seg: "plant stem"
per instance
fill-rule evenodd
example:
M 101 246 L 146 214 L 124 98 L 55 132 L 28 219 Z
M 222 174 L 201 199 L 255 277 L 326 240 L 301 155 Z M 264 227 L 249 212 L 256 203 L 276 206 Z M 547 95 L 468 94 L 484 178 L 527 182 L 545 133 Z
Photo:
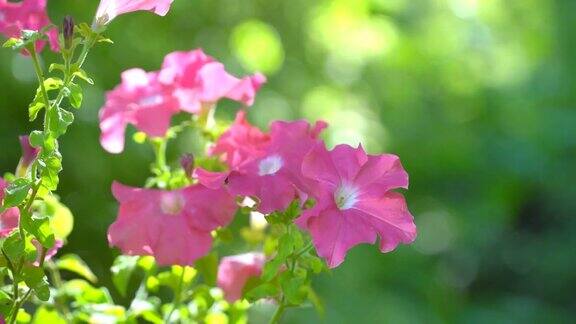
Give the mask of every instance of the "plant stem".
M 285 304 L 285 300 L 283 296 L 279 305 L 269 322 L 269 324 L 275 324 L 279 323 L 280 320 L 286 309 L 287 305 Z
M 55 263 L 49 260 L 46 264 L 51 277 L 55 287 L 59 291 L 62 286 L 62 282 L 61 278 L 60 273 Z M 72 323 L 71 317 L 71 313 L 68 307 L 65 302 L 61 302 L 59 298 L 55 297 L 54 299 L 55 303 L 55 307 L 61 312 L 65 319 L 67 323 Z
M 89 37 L 83 45 L 83 48 L 81 53 L 75 64 L 77 68 L 81 68 L 85 61 L 90 50 L 96 42 L 97 34 L 94 34 L 90 37 Z M 64 97 L 64 90 L 70 83 L 74 81 L 75 75 L 69 72 L 70 68 L 69 64 L 65 64 L 66 66 L 66 73 L 65 80 L 63 86 L 59 92 L 54 104 L 55 108 L 59 106 Z
M 50 113 L 52 108 L 44 82 L 45 81 L 44 74 L 39 62 L 39 58 L 33 42 L 28 48 L 28 50 L 32 59 L 35 71 L 38 79 L 39 85 L 44 103 L 45 107 L 44 124 L 44 134 L 48 133 L 50 122 Z
M 186 270 L 186 267 L 182 267 L 182 273 L 180 277 L 178 287 L 174 294 L 174 299 L 173 306 L 170 312 L 169 312 L 164 320 L 164 323 L 170 323 L 170 320 L 174 312 L 179 306 L 181 300 L 182 288 L 185 274 Z

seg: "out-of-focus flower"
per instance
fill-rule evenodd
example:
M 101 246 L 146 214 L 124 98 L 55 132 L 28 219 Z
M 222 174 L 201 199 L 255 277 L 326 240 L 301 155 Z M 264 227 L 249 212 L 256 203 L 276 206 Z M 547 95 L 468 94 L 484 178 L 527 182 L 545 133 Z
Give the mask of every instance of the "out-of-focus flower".
M 54 256 L 63 245 L 63 241 L 61 240 L 56 240 L 54 246 L 47 250 L 44 258 L 44 262 L 49 260 Z M 42 246 L 40 242 L 33 238 L 32 243 L 36 248 L 37 252 L 37 257 L 34 263 L 33 264 L 34 266 L 38 266 L 40 265 L 41 253 L 43 247 Z
M 220 155 L 223 161 L 225 161 L 231 170 L 239 170 L 244 165 L 252 160 L 256 159 L 265 154 L 265 150 L 270 141 L 270 136 L 264 133 L 258 128 L 250 124 L 246 117 L 246 112 L 240 109 L 237 114 L 234 122 L 225 133 L 223 133 L 209 151 L 209 155 Z
M 237 206 L 233 198 L 223 189 L 213 190 L 200 185 L 195 185 L 172 191 L 136 188 L 125 186 L 119 183 L 114 183 L 112 187 L 113 194 L 120 204 L 118 217 L 108 230 L 108 239 L 111 245 L 118 247 L 127 255 L 154 255 L 159 265 L 192 265 L 194 261 L 208 253 L 212 242 L 211 232 L 219 227 L 228 225 L 233 217 Z
M 239 170 L 231 172 L 227 179 L 230 192 L 237 195 L 256 197 L 259 201 L 257 210 L 266 214 L 279 210 L 283 210 L 299 195 L 305 195 L 311 185 L 310 181 L 302 177 L 301 169 L 302 161 L 307 152 L 316 144 L 321 142 L 317 135 L 326 127 L 326 123 L 319 122 L 312 126 L 307 121 L 295 121 L 291 122 L 277 121 L 271 124 L 270 143 L 266 148 L 265 153 L 258 158 L 251 161 Z
M 247 253 L 245 254 L 223 257 L 218 268 L 217 283 L 218 285 L 224 292 L 225 299 L 230 302 L 233 302 L 242 298 L 242 292 L 248 280 L 253 277 L 259 277 L 261 274 L 263 266 L 265 262 L 265 256 L 261 253 Z
M 168 54 L 164 60 L 159 78 L 160 82 L 176 87 L 175 96 L 179 99 L 182 110 L 192 113 L 201 113 L 210 108 L 219 100 L 226 98 L 240 102 L 247 106 L 252 105 L 257 92 L 266 79 L 263 75 L 258 74 L 240 79 L 233 76 L 226 72 L 223 64 L 214 60 L 200 49 L 187 52 L 180 51 Z
M 172 116 L 180 111 L 178 101 L 172 95 L 173 89 L 158 82 L 158 74 L 154 72 L 146 72 L 140 69 L 131 69 L 122 73 L 122 82 L 113 90 L 107 93 L 105 105 L 101 108 L 99 116 L 100 120 L 100 128 L 102 132 L 100 139 L 101 144 L 109 153 L 119 153 L 123 151 L 126 125 L 131 124 L 151 137 L 164 137 L 169 127 Z
M 150 11 L 161 16 L 165 16 L 168 12 L 172 3 L 175 0 L 101 0 L 97 10 L 93 26 L 96 30 L 106 25 L 116 17 L 123 14 L 136 11 Z
M 390 190 L 408 187 L 408 175 L 403 168 L 398 157 L 394 155 L 367 155 L 361 147 L 353 148 L 347 145 L 340 145 L 328 152 L 323 144 L 317 144 L 304 158 L 302 169 L 304 176 L 317 181 L 318 185 L 310 193 L 316 200 L 316 205 L 303 213 L 297 221 L 300 226 L 310 231 L 318 254 L 326 260 L 329 267 L 334 268 L 342 263 L 348 250 L 354 246 L 363 243 L 375 244 L 378 235 L 380 238 L 380 251 L 385 252 L 393 251 L 399 243 L 412 243 L 416 236 L 416 227 L 402 195 Z
M 17 167 L 16 176 L 24 176 L 27 170 L 37 157 L 41 149 L 32 147 L 29 140 L 29 136 L 20 136 L 19 139 L 22 151 L 22 155 Z
M 21 37 L 21 30 L 34 30 L 39 31 L 51 24 L 46 11 L 46 0 L 24 0 L 20 2 L 10 2 L 6 0 L 0 0 L 0 32 L 7 37 Z M 55 51 L 59 50 L 58 37 L 58 32 L 56 28 L 52 28 L 47 33 L 51 49 Z M 41 51 L 45 45 L 45 41 L 38 41 L 36 44 L 37 51 Z
M 18 228 L 19 224 L 19 217 L 20 215 L 18 207 L 12 207 L 7 209 L 0 213 L 0 238 L 6 237 L 14 230 Z M 2 178 L 0 178 L 0 204 L 3 200 L 5 195 L 5 190 L 8 186 L 8 182 L 7 182 Z

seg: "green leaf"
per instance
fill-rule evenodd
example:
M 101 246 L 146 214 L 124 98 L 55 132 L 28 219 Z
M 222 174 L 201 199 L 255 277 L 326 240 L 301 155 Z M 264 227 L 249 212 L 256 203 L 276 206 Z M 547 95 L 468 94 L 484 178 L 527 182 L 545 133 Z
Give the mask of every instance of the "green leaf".
M 2 46 L 5 48 L 20 49 L 24 46 L 24 42 L 21 39 L 17 38 L 10 38 L 5 42 L 4 42 Z
M 32 131 L 29 136 L 29 141 L 32 147 L 37 148 L 43 147 L 42 146 L 44 142 L 44 137 L 43 132 L 39 131 Z
M 29 265 L 25 264 L 22 272 L 24 281 L 28 287 L 34 290 L 34 292 L 39 299 L 43 301 L 47 301 L 50 296 L 50 291 L 46 277 L 42 268 Z
M 55 238 L 52 230 L 50 225 L 49 218 L 45 216 L 41 215 L 21 215 L 20 221 L 22 222 L 22 226 L 40 242 L 44 248 L 48 249 L 54 246 L 55 242 Z
M 87 281 L 79 279 L 74 279 L 65 282 L 60 290 L 61 293 L 70 297 L 73 298 L 75 303 L 79 305 L 94 304 L 112 303 L 113 301 L 108 291 L 104 288 L 96 288 L 91 285 Z
M 53 72 L 55 70 L 59 70 L 63 72 L 66 70 L 64 65 L 62 64 L 52 63 L 49 67 L 49 72 Z
M 9 185 L 5 190 L 4 207 L 11 207 L 16 206 L 23 202 L 26 198 L 32 185 L 29 179 L 23 178 L 18 178 L 9 184 Z
M 218 267 L 218 256 L 214 251 L 206 256 L 196 261 L 195 266 L 199 273 L 203 278 L 204 282 L 208 285 L 213 286 L 216 284 Z
M 61 169 L 61 162 L 58 158 L 54 157 L 49 157 L 48 159 L 42 160 L 46 166 L 42 171 L 41 175 L 42 181 L 42 186 L 43 186 L 50 191 L 56 190 L 59 183 L 59 179 L 58 174 Z
M 33 319 L 32 324 L 42 324 L 46 323 L 55 324 L 67 324 L 66 320 L 53 308 L 47 305 L 42 305 L 44 306 L 39 307 L 35 313 Z
M 279 277 L 279 281 L 283 291 L 284 295 L 290 303 L 294 305 L 298 305 L 302 304 L 305 300 L 308 294 L 308 289 L 306 283 L 306 271 L 303 269 L 299 269 L 293 273 L 289 271 L 283 272 Z
M 74 108 L 79 109 L 81 106 L 83 98 L 82 88 L 78 85 L 74 83 L 70 83 L 68 87 L 69 91 L 70 91 L 69 95 L 69 99 L 70 103 Z
M 54 78 L 52 77 L 44 80 L 44 86 L 47 91 L 51 91 L 60 89 L 63 85 L 64 84 L 62 79 L 58 78 Z
M 68 254 L 59 258 L 55 265 L 60 269 L 73 272 L 83 277 L 93 283 L 97 283 L 97 278 L 94 274 L 86 264 L 79 256 L 72 254 Z
M 11 309 L 12 304 L 12 300 L 10 296 L 5 292 L 2 290 L 0 290 L 0 314 L 5 318 L 6 318 Z
M 20 259 L 24 255 L 25 249 L 25 243 L 22 239 L 20 235 L 19 231 L 14 231 L 3 241 L 2 248 L 3 252 L 13 263 Z
M 275 285 L 271 283 L 264 283 L 252 289 L 246 293 L 246 297 L 254 301 L 259 299 L 277 296 L 280 292 L 278 287 Z
M 51 132 L 53 133 L 56 138 L 66 133 L 68 127 L 74 120 L 74 115 L 68 111 L 58 107 L 53 107 L 50 112 L 51 116 L 50 117 L 50 123 L 49 127 Z
M 79 68 L 72 74 L 75 76 L 83 80 L 88 83 L 88 84 L 93 85 L 94 83 L 93 79 L 89 77 L 86 71 L 80 68 Z
M 115 286 L 118 290 L 122 296 L 126 296 L 128 286 L 133 272 L 137 265 L 138 257 L 136 256 L 127 256 L 121 255 L 116 258 L 111 268 L 112 275 L 112 279 Z

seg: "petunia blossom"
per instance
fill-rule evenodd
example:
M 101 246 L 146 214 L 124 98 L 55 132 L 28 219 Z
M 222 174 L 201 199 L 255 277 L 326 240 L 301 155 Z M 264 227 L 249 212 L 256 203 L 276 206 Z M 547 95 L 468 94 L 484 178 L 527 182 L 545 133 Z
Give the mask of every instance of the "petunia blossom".
M 0 0 L 0 32 L 7 37 L 20 37 L 23 30 L 34 30 L 39 31 L 51 24 L 46 9 L 47 0 L 23 0 L 20 2 L 11 2 L 7 0 Z M 56 28 L 51 28 L 47 33 L 51 49 L 55 51 L 59 50 L 58 36 L 58 32 Z M 37 41 L 36 46 L 38 51 L 42 50 L 46 41 Z
M 393 251 L 399 243 L 412 243 L 416 236 L 416 227 L 402 195 L 390 190 L 408 187 L 408 176 L 397 156 L 388 154 L 380 155 L 367 155 L 362 147 L 354 148 L 347 145 L 339 145 L 329 152 L 324 145 L 318 144 L 305 157 L 302 166 L 303 176 L 318 182 L 317 188 L 311 194 L 316 200 L 316 205 L 303 213 L 297 221 L 300 226 L 310 231 L 315 246 L 319 255 L 325 259 L 332 269 L 342 263 L 348 250 L 354 246 L 363 243 L 374 244 L 380 236 L 380 251 L 385 252 Z
M 265 262 L 265 256 L 261 253 L 248 253 L 238 255 L 223 257 L 218 268 L 217 284 L 224 292 L 225 299 L 231 303 L 242 298 L 242 293 L 247 281 L 251 278 L 261 276 L 263 266 Z
M 112 187 L 113 194 L 120 204 L 118 217 L 108 230 L 108 239 L 110 244 L 120 248 L 123 253 L 130 255 L 153 255 L 160 265 L 192 265 L 194 261 L 208 253 L 211 247 L 212 240 L 211 231 L 230 223 L 237 207 L 233 198 L 223 189 L 213 190 L 200 185 L 193 185 L 181 189 L 169 191 L 128 187 L 115 182 Z
M 175 0 L 101 0 L 97 10 L 94 22 L 94 27 L 98 28 L 107 24 L 118 16 L 127 13 L 137 11 L 151 11 L 158 15 L 165 16 L 168 12 L 172 3 Z
M 306 153 L 316 144 L 321 142 L 317 135 L 326 127 L 326 123 L 318 122 L 312 127 L 308 122 L 300 120 L 291 122 L 277 121 L 271 124 L 270 142 L 264 155 L 252 161 L 237 172 L 231 172 L 228 178 L 229 187 L 231 192 L 238 195 L 249 196 L 257 198 L 259 202 L 257 209 L 265 214 L 284 209 L 298 196 L 306 199 L 305 192 L 309 191 L 311 184 L 308 180 L 302 177 L 301 170 L 302 161 Z
M 248 122 L 245 110 L 239 110 L 235 120 L 225 133 L 222 134 L 216 142 L 210 149 L 208 155 L 219 155 L 231 170 L 239 170 L 247 163 L 265 154 L 266 148 L 270 142 L 270 136 Z
M 179 99 L 182 110 L 192 113 L 201 113 L 223 98 L 231 99 L 242 103 L 247 106 L 252 106 L 257 91 L 266 80 L 262 74 L 257 74 L 240 79 L 233 76 L 226 72 L 223 64 L 214 60 L 200 49 L 189 51 L 179 51 L 168 54 L 165 58 L 160 73 L 159 80 L 163 83 L 176 87 L 175 96 Z
M 29 167 L 34 161 L 37 157 L 41 149 L 32 147 L 29 140 L 29 136 L 20 136 L 19 139 L 22 151 L 22 156 L 19 161 L 17 168 L 16 175 L 19 176 L 25 176 L 27 171 Z
M 14 230 L 18 228 L 19 224 L 19 219 L 20 213 L 18 207 L 12 207 L 0 212 L 0 238 L 6 237 Z M 5 195 L 5 190 L 8 186 L 8 182 L 7 182 L 2 178 L 0 178 L 0 204 L 3 200 Z
M 99 112 L 101 134 L 100 141 L 104 149 L 111 153 L 121 153 L 124 148 L 125 131 L 128 124 L 132 124 L 139 130 L 152 137 L 164 137 L 169 127 L 172 116 L 180 111 L 178 101 L 172 95 L 173 89 L 158 82 L 158 74 L 154 72 L 147 72 L 136 68 L 123 72 L 121 78 L 123 82 L 107 94 L 105 104 Z

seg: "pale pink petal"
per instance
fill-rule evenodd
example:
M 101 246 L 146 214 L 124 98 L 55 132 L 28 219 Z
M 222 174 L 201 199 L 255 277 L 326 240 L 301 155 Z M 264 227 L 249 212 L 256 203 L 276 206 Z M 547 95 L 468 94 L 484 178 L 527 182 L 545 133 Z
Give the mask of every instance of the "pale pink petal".
M 136 11 L 151 11 L 158 15 L 162 16 L 166 15 L 173 1 L 174 0 L 101 0 L 96 14 L 95 21 L 95 25 L 105 25 L 107 24 L 116 17 L 123 14 Z
M 250 278 L 261 276 L 262 269 L 265 261 L 265 256 L 261 253 L 247 253 L 239 255 L 229 256 L 222 258 L 218 269 L 217 284 L 224 292 L 225 299 L 231 303 L 242 298 L 243 289 Z

